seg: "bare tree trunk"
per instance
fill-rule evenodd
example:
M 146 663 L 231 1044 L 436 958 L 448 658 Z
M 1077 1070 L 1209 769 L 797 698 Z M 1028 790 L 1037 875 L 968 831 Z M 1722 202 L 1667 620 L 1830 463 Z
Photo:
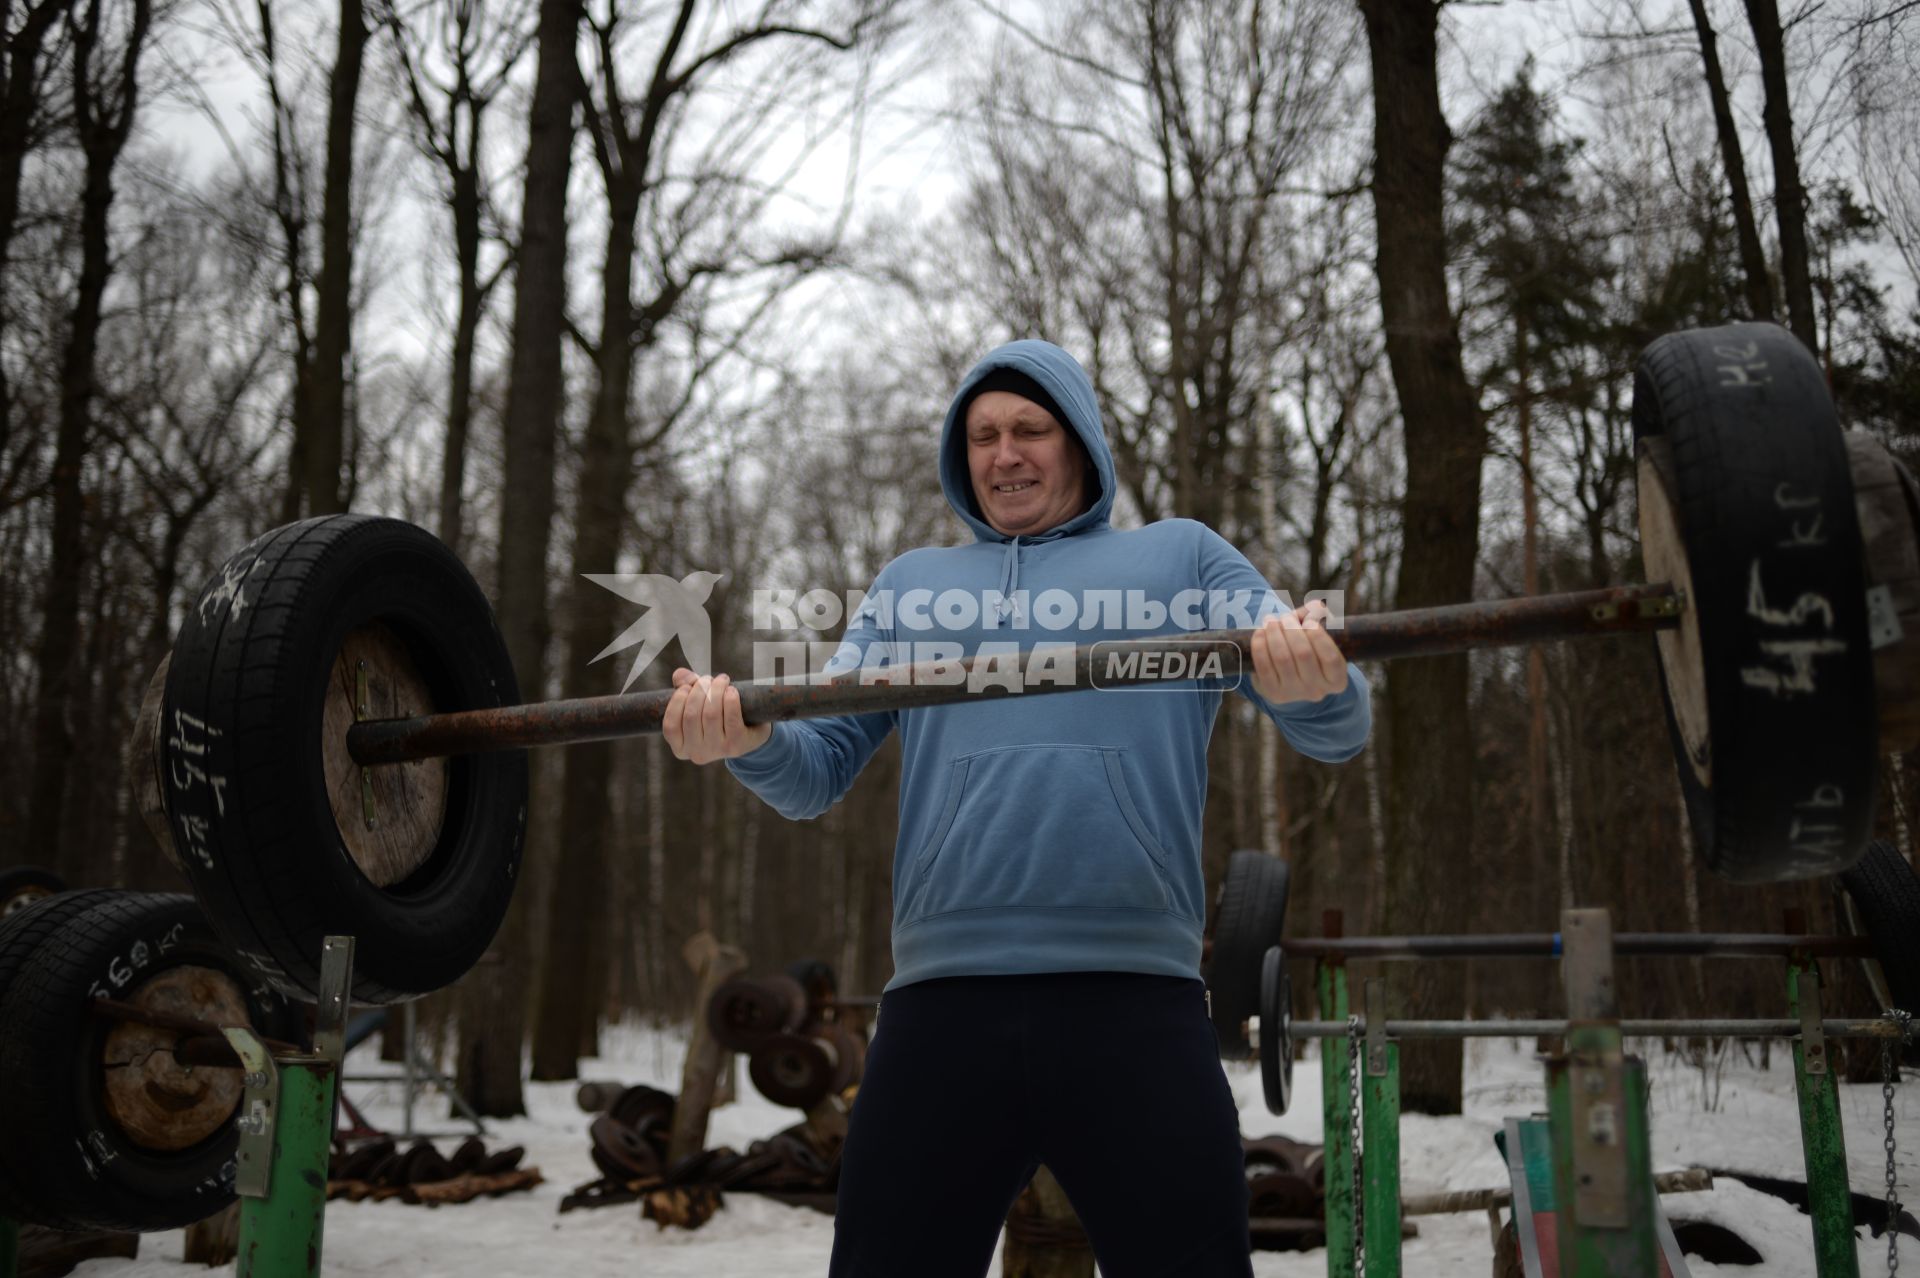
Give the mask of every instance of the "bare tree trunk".
M 1370 45 L 1375 111 L 1374 193 L 1385 344 L 1404 421 L 1406 482 L 1402 506 L 1404 536 L 1395 607 L 1405 609 L 1458 601 L 1471 596 L 1478 539 L 1478 509 L 1485 426 L 1462 364 L 1457 328 L 1448 297 L 1442 195 L 1445 158 L 1451 139 L 1439 102 L 1435 61 L 1437 9 L 1429 0 L 1360 0 Z M 1458 868 L 1472 863 L 1474 818 L 1468 663 L 1464 655 L 1403 661 L 1392 668 L 1387 720 L 1391 754 L 1384 926 L 1398 932 L 1440 931 L 1462 924 L 1473 881 Z M 1458 1043 L 1406 1045 L 1402 1105 L 1412 1112 L 1458 1113 L 1461 1105 L 1461 1048 Z M 1408 1016 L 1447 1016 L 1460 1014 L 1464 987 L 1457 965 L 1421 964 L 1398 981 Z
M 0 281 L 4 281 L 12 237 L 17 223 L 20 189 L 26 155 L 38 141 L 36 130 L 40 123 L 41 77 L 40 59 L 50 28 L 70 6 L 73 0 L 38 0 L 26 10 L 18 28 L 7 37 L 0 70 L 0 136 Z M 11 436 L 11 393 L 5 378 L 4 364 L 0 364 L 0 453 L 4 453 Z M 4 11 L 10 27 L 13 5 L 9 0 Z M 6 316 L 0 311 L 0 327 Z
M 647 846 L 646 911 L 643 927 L 646 959 L 645 979 L 650 1001 L 659 1008 L 666 994 L 664 943 L 666 902 L 665 797 L 666 745 L 659 736 L 650 736 L 646 742 L 646 805 L 648 836 Z
M 467 445 L 472 416 L 473 372 L 477 332 L 486 304 L 478 272 L 480 230 L 477 176 L 471 170 L 455 177 L 454 224 L 460 298 L 451 360 L 447 428 L 443 457 L 437 526 L 442 540 L 458 554 L 463 540 L 463 492 Z
M 563 409 L 561 346 L 565 323 L 566 191 L 570 167 L 578 75 L 574 44 L 581 17 L 580 0 L 542 0 L 516 290 L 513 352 L 505 418 L 505 476 L 499 549 L 498 614 L 524 699 L 545 696 L 547 647 L 550 639 L 546 562 L 554 510 L 556 433 Z M 500 994 L 493 1017 L 461 1021 L 461 1060 L 489 1047 L 478 1036 L 493 1038 L 491 1056 L 503 1063 L 511 1055 L 513 1071 L 498 1067 L 485 1071 L 484 1091 L 467 1097 L 483 1115 L 508 1116 L 526 1112 L 518 1064 L 526 1024 L 526 968 L 531 950 L 530 903 L 523 892 L 516 897 L 494 947 L 506 957 L 506 975 L 518 991 Z M 530 823 L 529 861 L 547 855 Z
M 1717 39 L 1702 0 L 1688 0 L 1700 45 L 1717 137 L 1729 187 L 1743 271 L 1747 304 L 1752 319 L 1769 320 L 1773 317 L 1772 291 L 1764 253 L 1758 234 L 1742 149 L 1717 51 Z
M 635 202 L 617 201 L 610 215 L 602 283 L 603 309 L 598 356 L 599 385 L 582 447 L 567 614 L 569 621 L 561 692 L 571 698 L 612 693 L 618 689 L 620 662 L 588 663 L 618 632 L 617 595 L 587 580 L 583 574 L 615 571 L 632 471 L 632 443 L 628 417 L 633 363 L 631 298 L 637 192 L 629 192 Z M 533 1045 L 532 1076 L 535 1080 L 573 1079 L 577 1072 L 576 1047 L 591 1029 L 596 1010 L 586 1004 L 585 972 L 603 960 L 593 950 L 586 920 L 603 893 L 606 874 L 606 796 L 612 781 L 612 745 L 594 743 L 565 752 L 560 844 L 548 925 L 548 949 Z
M 403 13 L 390 1 L 378 11 L 394 38 L 418 145 L 446 177 L 445 197 L 451 217 L 459 295 L 450 369 L 446 437 L 443 453 L 437 525 L 441 539 L 458 554 L 463 540 L 463 487 L 471 419 L 476 335 L 492 290 L 505 271 L 505 263 L 482 280 L 479 262 L 485 233 L 482 222 L 485 192 L 482 164 L 484 121 L 490 105 L 524 52 L 518 10 L 510 9 L 490 24 L 485 9 L 462 3 L 437 16 L 422 14 L 440 33 L 440 56 L 451 65 L 451 84 L 435 82 L 423 67 Z M 429 103 L 428 87 L 443 105 L 443 115 Z
M 1545 865 L 1549 859 L 1551 805 L 1548 772 L 1548 739 L 1545 652 L 1537 645 L 1530 647 L 1527 654 L 1528 739 L 1527 744 L 1528 772 L 1527 795 L 1528 865 Z M 1524 310 L 1516 309 L 1515 338 L 1516 361 L 1514 395 L 1519 442 L 1523 514 L 1523 591 L 1529 597 L 1540 593 L 1538 537 L 1538 496 L 1533 460 L 1532 389 L 1528 330 Z M 1530 891 L 1527 906 L 1540 912 L 1538 920 L 1544 920 L 1551 907 L 1549 891 Z
M 1763 121 L 1770 147 L 1775 177 L 1775 201 L 1788 327 L 1817 358 L 1819 354 L 1805 226 L 1807 199 L 1800 177 L 1790 111 L 1783 36 L 1775 0 L 1745 0 L 1760 62 L 1764 89 Z
M 112 174 L 131 127 L 137 103 L 137 69 L 151 16 L 151 0 L 135 0 L 124 49 L 103 52 L 98 47 L 102 0 L 91 0 L 73 29 L 73 112 L 85 163 L 80 222 L 81 263 L 61 377 L 59 421 L 51 480 L 52 512 L 43 626 L 36 654 L 37 689 L 33 763 L 25 847 L 46 850 L 58 849 L 73 741 L 70 719 L 77 703 L 74 674 L 84 564 L 82 470 L 90 444 L 96 356 L 104 295 L 112 267 L 109 248 L 109 217 L 114 196 Z M 96 56 L 120 54 L 120 66 L 111 72 L 96 66 Z
M 325 185 L 322 214 L 322 262 L 319 280 L 311 381 L 312 413 L 305 457 L 306 512 L 310 515 L 335 513 L 345 509 L 341 493 L 344 452 L 346 371 L 351 342 L 352 211 L 351 200 L 355 110 L 367 32 L 360 0 L 340 0 L 337 55 L 330 82 Z

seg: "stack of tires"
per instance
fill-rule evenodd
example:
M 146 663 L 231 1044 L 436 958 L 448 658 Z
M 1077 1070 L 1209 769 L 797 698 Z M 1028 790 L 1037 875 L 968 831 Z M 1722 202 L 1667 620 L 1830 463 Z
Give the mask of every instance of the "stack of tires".
M 301 1035 L 305 1011 L 250 977 L 220 941 L 191 896 L 103 890 L 59 891 L 55 888 L 0 915 L 0 1133 L 0 1216 L 59 1229 L 151 1231 L 182 1227 L 218 1211 L 234 1199 L 236 1128 L 243 1088 L 238 1063 L 218 1063 L 219 1045 L 205 1037 L 99 1013 L 95 999 L 221 1026 L 247 1024 L 263 1036 L 296 1041 Z

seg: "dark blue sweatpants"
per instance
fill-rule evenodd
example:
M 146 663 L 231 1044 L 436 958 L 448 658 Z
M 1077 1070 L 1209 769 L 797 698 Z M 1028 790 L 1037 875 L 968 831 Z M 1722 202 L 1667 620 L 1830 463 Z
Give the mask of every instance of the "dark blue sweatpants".
M 1091 1238 L 1103 1278 L 1250 1278 L 1248 1199 L 1236 1112 L 1206 1013 L 1202 984 L 1194 980 L 1127 972 L 940 978 L 886 992 L 850 1122 L 839 1187 L 831 1278 L 977 1278 L 985 1273 L 1008 1209 L 1039 1164 L 1048 1166 L 1066 1191 Z

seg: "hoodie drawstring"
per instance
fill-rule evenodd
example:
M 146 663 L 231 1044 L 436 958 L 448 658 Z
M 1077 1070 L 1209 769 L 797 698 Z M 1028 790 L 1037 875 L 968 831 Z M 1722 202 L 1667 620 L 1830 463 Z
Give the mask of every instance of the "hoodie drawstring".
M 998 628 L 1017 612 L 1015 597 L 1018 590 L 1019 574 L 1019 559 L 1018 555 L 1019 537 L 1015 536 L 1008 541 L 1006 557 L 1003 563 L 1003 575 L 1000 591 L 1002 598 L 996 605 L 994 627 Z

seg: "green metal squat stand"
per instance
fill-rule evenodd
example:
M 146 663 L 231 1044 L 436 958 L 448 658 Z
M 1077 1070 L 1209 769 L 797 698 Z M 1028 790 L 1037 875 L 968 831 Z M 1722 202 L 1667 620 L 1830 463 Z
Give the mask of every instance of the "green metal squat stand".
M 246 1069 L 235 1189 L 242 1201 L 236 1278 L 298 1278 L 319 1275 L 329 1159 L 352 976 L 354 938 L 330 935 L 323 943 L 320 987 L 312 1052 L 273 1058 L 252 1031 L 238 1027 L 224 1031 Z
M 1293 1022 L 1294 1038 L 1321 1038 L 1328 1278 L 1400 1278 L 1402 1222 L 1398 1135 L 1400 1092 L 1398 1039 L 1557 1036 L 1565 1050 L 1546 1059 L 1547 1119 L 1509 1121 L 1505 1135 L 1536 1153 L 1550 1140 L 1551 1176 L 1538 1175 L 1533 1210 L 1549 1213 L 1561 1278 L 1652 1278 L 1686 1269 L 1660 1211 L 1651 1164 L 1645 1064 L 1624 1052 L 1625 1036 L 1791 1037 L 1817 1278 L 1860 1278 L 1838 1091 L 1826 1044 L 1834 1036 L 1879 1040 L 1890 1047 L 1907 1032 L 1900 1015 L 1860 1020 L 1823 1019 L 1816 957 L 1868 954 L 1856 937 L 1809 937 L 1792 917 L 1781 935 L 1614 934 L 1605 910 L 1568 910 L 1557 935 L 1420 938 L 1343 938 L 1339 912 L 1327 911 L 1325 937 L 1288 940 L 1289 954 L 1316 959 L 1315 984 L 1323 1020 Z M 1566 1020 L 1392 1021 L 1386 1015 L 1384 981 L 1366 981 L 1364 1018 L 1349 1008 L 1348 958 L 1423 959 L 1558 955 L 1567 996 Z M 1613 977 L 1615 953 L 1786 958 L 1788 1020 L 1621 1020 Z M 1532 1238 L 1533 1214 L 1523 1223 L 1523 1174 L 1515 1170 L 1515 1225 Z M 1520 1168 L 1520 1151 L 1508 1149 L 1510 1166 Z

